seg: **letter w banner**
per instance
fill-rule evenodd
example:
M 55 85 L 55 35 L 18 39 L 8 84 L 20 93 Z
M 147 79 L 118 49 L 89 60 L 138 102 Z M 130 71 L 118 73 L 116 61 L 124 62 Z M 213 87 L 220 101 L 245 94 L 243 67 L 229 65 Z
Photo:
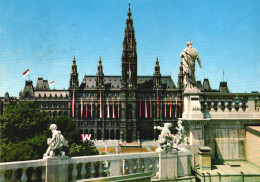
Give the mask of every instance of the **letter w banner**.
M 82 140 L 83 142 L 87 140 L 90 140 L 91 138 L 91 134 L 81 134 Z
M 103 118 L 102 106 L 102 102 L 101 89 L 100 90 L 100 118 Z
M 75 89 L 73 87 L 73 91 L 72 102 L 72 118 L 74 118 L 74 101 L 75 93 Z

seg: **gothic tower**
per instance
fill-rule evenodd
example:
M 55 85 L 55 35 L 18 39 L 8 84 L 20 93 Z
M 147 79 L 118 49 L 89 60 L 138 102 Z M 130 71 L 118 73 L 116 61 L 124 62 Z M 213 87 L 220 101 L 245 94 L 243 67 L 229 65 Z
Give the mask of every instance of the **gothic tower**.
M 97 88 L 103 88 L 104 86 L 104 76 L 102 62 L 101 57 L 99 57 L 99 62 L 98 66 L 97 75 L 96 73 L 97 79 L 96 84 Z
M 158 57 L 157 57 L 155 66 L 155 70 L 153 76 L 153 89 L 162 89 L 162 85 L 161 76 L 159 62 Z
M 75 88 L 79 88 L 79 84 L 78 75 L 76 62 L 75 55 L 74 57 L 72 66 L 72 70 L 70 76 L 70 85 L 69 89 Z
M 122 88 L 136 88 L 137 86 L 137 59 L 136 46 L 136 42 L 133 24 L 133 20 L 131 16 L 130 2 L 129 4 L 129 8 L 127 16 L 126 25 L 124 36 L 123 46 L 123 50 L 121 62 L 122 72 L 121 78 Z

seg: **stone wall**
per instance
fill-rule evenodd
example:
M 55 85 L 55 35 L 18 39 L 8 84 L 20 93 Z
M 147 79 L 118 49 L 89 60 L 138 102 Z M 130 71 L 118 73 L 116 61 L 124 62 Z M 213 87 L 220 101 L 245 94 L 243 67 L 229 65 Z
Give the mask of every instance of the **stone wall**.
M 255 126 L 253 127 L 246 127 L 246 140 L 245 144 L 246 156 L 247 160 L 257 165 L 258 166 L 260 166 L 260 144 L 259 146 L 260 140 L 260 126 Z

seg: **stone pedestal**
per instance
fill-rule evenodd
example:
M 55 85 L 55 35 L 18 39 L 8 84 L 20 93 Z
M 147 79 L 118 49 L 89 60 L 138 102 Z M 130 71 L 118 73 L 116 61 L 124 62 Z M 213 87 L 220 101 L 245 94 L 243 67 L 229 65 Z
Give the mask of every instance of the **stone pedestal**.
M 68 157 L 66 156 L 64 157 L 46 157 L 42 160 L 46 160 L 46 182 L 63 182 L 68 181 Z
M 171 179 L 175 179 L 177 176 L 177 152 L 178 151 L 174 150 L 170 152 L 166 152 L 164 151 L 159 152 L 159 174 L 158 176 L 159 180 Z
M 191 176 L 191 151 L 186 148 L 177 148 L 178 153 L 177 170 L 177 177 L 190 176 Z
M 202 170 L 211 170 L 211 148 L 207 146 L 202 146 L 204 147 L 199 147 L 199 165 L 200 165 Z
M 184 108 L 183 119 L 203 119 L 204 117 L 202 112 L 201 111 L 200 97 L 199 96 L 200 90 L 196 89 L 191 89 L 193 90 L 185 90 L 184 93 Z

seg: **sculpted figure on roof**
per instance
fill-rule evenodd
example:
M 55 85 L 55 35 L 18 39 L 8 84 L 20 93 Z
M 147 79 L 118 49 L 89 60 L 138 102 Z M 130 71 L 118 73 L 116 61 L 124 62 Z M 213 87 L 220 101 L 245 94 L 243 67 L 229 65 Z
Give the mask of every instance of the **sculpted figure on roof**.
M 184 80 L 183 79 L 184 87 L 185 89 L 189 89 L 196 88 L 195 68 L 195 61 L 197 60 L 199 65 L 201 69 L 203 68 L 201 64 L 200 59 L 198 53 L 196 49 L 192 47 L 192 43 L 191 41 L 186 43 L 187 47 L 183 50 L 180 56 L 182 58 L 181 63 L 181 64 L 183 68 Z

